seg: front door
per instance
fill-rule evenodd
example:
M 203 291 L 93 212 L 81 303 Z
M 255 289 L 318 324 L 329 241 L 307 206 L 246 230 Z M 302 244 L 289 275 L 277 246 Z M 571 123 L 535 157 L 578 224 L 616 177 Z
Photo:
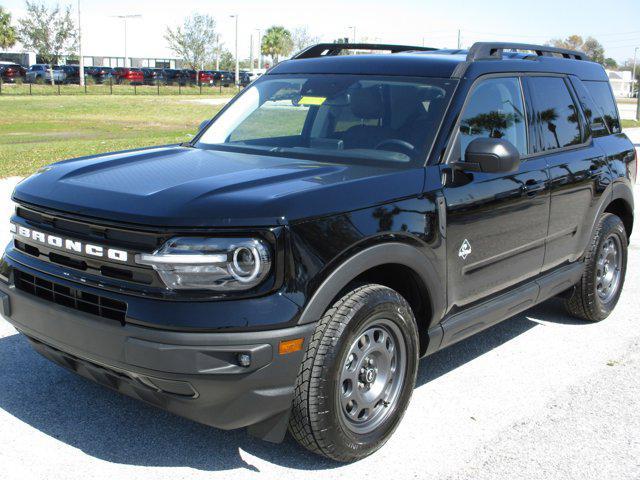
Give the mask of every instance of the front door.
M 447 211 L 447 230 L 448 306 L 463 306 L 509 287 L 540 273 L 543 264 L 549 217 L 549 181 L 546 162 L 544 156 L 530 156 L 529 121 L 526 111 L 521 78 L 515 77 L 490 77 L 479 81 L 472 89 L 465 105 L 448 159 L 449 162 L 461 161 L 467 145 L 475 138 L 486 137 L 501 138 L 512 143 L 521 153 L 521 164 L 518 171 L 506 174 L 456 172 L 443 188 Z

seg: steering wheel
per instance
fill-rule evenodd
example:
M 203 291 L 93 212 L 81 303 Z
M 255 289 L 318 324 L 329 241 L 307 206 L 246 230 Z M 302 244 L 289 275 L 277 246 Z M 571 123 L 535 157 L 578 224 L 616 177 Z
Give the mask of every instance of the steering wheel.
M 409 151 L 411 153 L 415 153 L 415 146 L 408 142 L 404 140 L 391 138 L 380 141 L 374 148 L 377 150 L 385 146 L 397 145 L 398 146 Z

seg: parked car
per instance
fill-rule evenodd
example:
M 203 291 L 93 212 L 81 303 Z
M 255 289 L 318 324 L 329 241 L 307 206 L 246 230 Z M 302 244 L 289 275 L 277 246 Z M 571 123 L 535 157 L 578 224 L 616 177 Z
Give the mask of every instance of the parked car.
M 240 71 L 239 74 L 239 82 L 240 86 L 245 87 L 251 83 L 251 76 L 249 72 L 244 71 Z
M 164 80 L 165 85 L 175 85 L 182 84 L 183 80 L 181 70 L 175 69 L 167 69 L 162 69 L 162 73 Z
M 133 68 L 117 67 L 113 69 L 113 73 L 116 83 L 121 84 L 127 84 L 140 85 L 144 83 L 144 76 L 142 70 L 139 68 Z
M 25 77 L 27 82 L 32 83 L 44 83 L 46 80 L 46 74 L 49 69 L 49 65 L 43 64 L 35 64 L 30 66 L 26 73 Z
M 89 67 L 85 67 L 85 76 L 88 80 L 89 76 L 96 84 L 101 84 L 108 83 L 113 80 L 113 68 L 109 67 L 91 66 Z
M 197 83 L 200 85 L 212 85 L 215 83 L 213 71 L 205 70 L 199 70 L 197 76 Z
M 69 84 L 79 84 L 80 82 L 79 70 L 79 66 L 75 65 L 66 65 L 61 67 L 63 74 L 62 83 Z
M 625 279 L 628 243 L 634 224 L 633 188 L 639 164 L 633 144 L 624 133 L 605 69 L 580 52 L 539 45 L 482 42 L 461 53 L 398 45 L 318 44 L 275 66 L 234 99 L 188 143 L 98 155 L 55 163 L 18 184 L 13 193 L 12 240 L 0 261 L 0 312 L 47 358 L 95 382 L 196 421 L 224 429 L 247 427 L 250 433 L 271 441 L 282 441 L 287 431 L 308 450 L 338 461 L 356 461 L 382 447 L 400 423 L 415 386 L 419 360 L 557 295 L 573 318 L 592 323 L 606 319 L 618 303 Z M 339 55 L 343 50 L 363 49 L 393 52 L 379 55 Z M 426 447 L 438 439 L 414 439 Z
M 64 69 L 64 66 L 54 65 L 52 71 L 49 66 L 45 72 L 45 82 L 50 84 L 51 80 L 52 75 L 53 77 L 53 83 L 58 84 L 64 83 L 66 77 L 66 73 Z
M 0 78 L 2 82 L 9 83 L 14 83 L 24 81 L 26 77 L 26 69 L 20 65 L 15 63 L 4 62 L 0 62 Z
M 214 80 L 217 85 L 221 85 L 225 87 L 232 85 L 235 81 L 234 76 L 231 72 L 225 71 L 214 71 Z
M 182 84 L 186 86 L 189 85 L 193 85 L 197 84 L 198 80 L 198 75 L 196 71 L 197 70 L 189 69 L 182 69 L 181 72 Z
M 159 68 L 142 68 L 143 75 L 144 79 L 144 85 L 153 85 L 164 84 L 165 82 L 164 80 L 163 69 Z

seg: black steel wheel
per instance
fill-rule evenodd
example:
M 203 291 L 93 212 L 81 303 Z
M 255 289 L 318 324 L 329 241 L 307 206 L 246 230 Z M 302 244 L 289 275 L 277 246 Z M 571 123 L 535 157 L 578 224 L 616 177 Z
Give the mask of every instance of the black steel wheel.
M 607 318 L 618 302 L 624 283 L 627 261 L 627 236 L 623 223 L 618 216 L 605 212 L 599 219 L 592 241 L 584 258 L 585 270 L 580 281 L 574 288 L 565 303 L 567 310 L 572 316 L 589 321 L 600 321 Z
M 344 462 L 358 460 L 376 451 L 389 439 L 403 416 L 413 391 L 417 370 L 419 349 L 416 322 L 410 307 L 404 298 L 392 289 L 380 285 L 368 284 L 350 291 L 333 305 L 319 322 L 308 346 L 297 380 L 289 429 L 296 440 L 311 451 L 335 460 Z

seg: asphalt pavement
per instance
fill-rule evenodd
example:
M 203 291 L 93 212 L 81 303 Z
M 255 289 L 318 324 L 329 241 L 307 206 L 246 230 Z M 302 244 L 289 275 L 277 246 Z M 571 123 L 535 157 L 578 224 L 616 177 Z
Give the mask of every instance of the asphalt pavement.
M 67 372 L 36 354 L 8 323 L 0 320 L 0 476 L 2 480 L 176 479 L 352 479 L 356 478 L 379 479 L 640 479 L 640 252 L 637 231 L 630 247 L 626 284 L 618 307 L 606 321 L 591 325 L 569 318 L 555 299 L 421 361 L 417 385 L 405 419 L 387 445 L 369 458 L 351 465 L 338 464 L 307 453 L 290 438 L 280 445 L 261 442 L 240 431 L 226 432 L 202 426 L 120 395 Z M 18 179 L 0 180 L 0 198 L 6 199 Z M 12 204 L 5 199 L 0 204 L 0 218 L 8 219 Z M 4 227 L 0 236 L 3 243 L 8 239 L 8 227 Z

